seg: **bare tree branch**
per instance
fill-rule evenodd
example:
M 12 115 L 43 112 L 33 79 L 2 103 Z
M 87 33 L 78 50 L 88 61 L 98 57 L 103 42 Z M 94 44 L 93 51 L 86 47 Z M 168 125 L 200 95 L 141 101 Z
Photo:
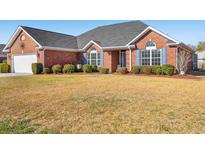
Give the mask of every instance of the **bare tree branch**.
M 190 53 L 183 50 L 179 50 L 177 56 L 177 68 L 180 74 L 182 72 L 186 73 L 188 69 L 189 64 L 192 60 L 192 55 Z

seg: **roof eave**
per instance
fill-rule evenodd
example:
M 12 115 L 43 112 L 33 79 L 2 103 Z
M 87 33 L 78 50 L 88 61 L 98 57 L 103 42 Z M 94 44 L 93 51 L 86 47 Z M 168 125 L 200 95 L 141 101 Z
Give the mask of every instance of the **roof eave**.
M 41 46 L 43 47 L 39 47 L 39 49 L 46 50 L 55 50 L 60 51 L 73 52 L 82 52 L 85 50 L 79 49 L 73 49 L 67 48 L 55 47 L 45 46 Z

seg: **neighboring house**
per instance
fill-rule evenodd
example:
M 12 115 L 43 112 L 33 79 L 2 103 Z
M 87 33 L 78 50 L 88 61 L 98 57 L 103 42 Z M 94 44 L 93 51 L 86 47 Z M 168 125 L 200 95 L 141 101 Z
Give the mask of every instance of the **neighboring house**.
M 3 52 L 3 50 L 6 45 L 4 44 L 0 44 L 0 64 L 3 60 L 7 59 L 7 56 L 5 52 Z
M 203 52 L 196 52 L 197 56 L 197 63 L 198 69 L 205 69 L 205 51 L 201 51 Z
M 23 26 L 18 27 L 16 31 L 11 38 L 4 49 L 4 51 L 8 52 L 8 62 L 11 66 L 11 72 L 31 72 L 31 63 L 38 62 L 42 63 L 44 67 L 50 67 L 55 64 L 77 63 L 92 64 L 108 68 L 110 72 L 116 71 L 117 67 L 128 67 L 126 68 L 131 71 L 131 67 L 135 65 L 156 65 L 169 64 L 177 66 L 177 55 L 179 51 L 189 52 L 191 57 L 192 53 L 192 49 L 167 35 L 147 25 L 140 21 L 132 21 L 128 22 L 98 27 L 78 36 L 67 35 Z M 190 62 L 188 68 L 192 70 L 192 62 Z

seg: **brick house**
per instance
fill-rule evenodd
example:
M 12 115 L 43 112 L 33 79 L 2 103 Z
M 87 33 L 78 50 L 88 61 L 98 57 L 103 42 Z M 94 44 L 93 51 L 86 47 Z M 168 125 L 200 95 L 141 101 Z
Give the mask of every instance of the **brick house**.
M 108 68 L 110 72 L 115 72 L 118 67 L 127 67 L 127 69 L 131 71 L 131 67 L 135 65 L 156 65 L 169 64 L 174 65 L 177 69 L 177 56 L 180 51 L 187 52 L 192 56 L 193 50 L 186 45 L 151 27 L 140 21 L 132 21 L 128 22 L 98 27 L 82 34 L 78 36 L 67 35 L 23 26 L 19 26 L 5 47 L 3 52 L 8 52 L 7 59 L 8 62 L 11 66 L 11 72 L 24 72 L 31 73 L 31 63 L 38 62 L 42 63 L 45 68 L 50 67 L 55 64 L 59 64 L 63 65 L 69 63 L 73 63 L 96 64 L 96 65 Z M 192 61 L 188 65 L 188 70 L 192 70 Z

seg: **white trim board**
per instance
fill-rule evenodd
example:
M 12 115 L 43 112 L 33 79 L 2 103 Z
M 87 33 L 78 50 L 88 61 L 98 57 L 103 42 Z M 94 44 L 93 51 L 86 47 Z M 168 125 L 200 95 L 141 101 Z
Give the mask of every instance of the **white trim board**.
M 137 36 L 128 43 L 127 46 L 136 41 L 144 35 L 150 30 L 151 30 L 159 34 L 164 37 L 169 39 L 170 40 L 175 41 L 173 42 L 178 43 L 180 42 L 171 37 L 165 34 L 154 28 L 150 26 L 148 27 Z
M 97 46 L 101 49 L 102 49 L 102 47 L 94 41 L 92 39 L 90 42 L 86 44 L 83 48 L 83 50 L 87 49 L 90 45 L 95 44 Z
M 28 35 L 39 47 L 43 47 L 29 34 L 20 26 L 16 29 L 16 30 L 12 36 L 9 40 L 5 47 L 4 46 L 3 52 L 7 52 L 7 50 L 6 49 L 11 46 L 11 45 L 15 40 L 22 30 L 26 35 Z

